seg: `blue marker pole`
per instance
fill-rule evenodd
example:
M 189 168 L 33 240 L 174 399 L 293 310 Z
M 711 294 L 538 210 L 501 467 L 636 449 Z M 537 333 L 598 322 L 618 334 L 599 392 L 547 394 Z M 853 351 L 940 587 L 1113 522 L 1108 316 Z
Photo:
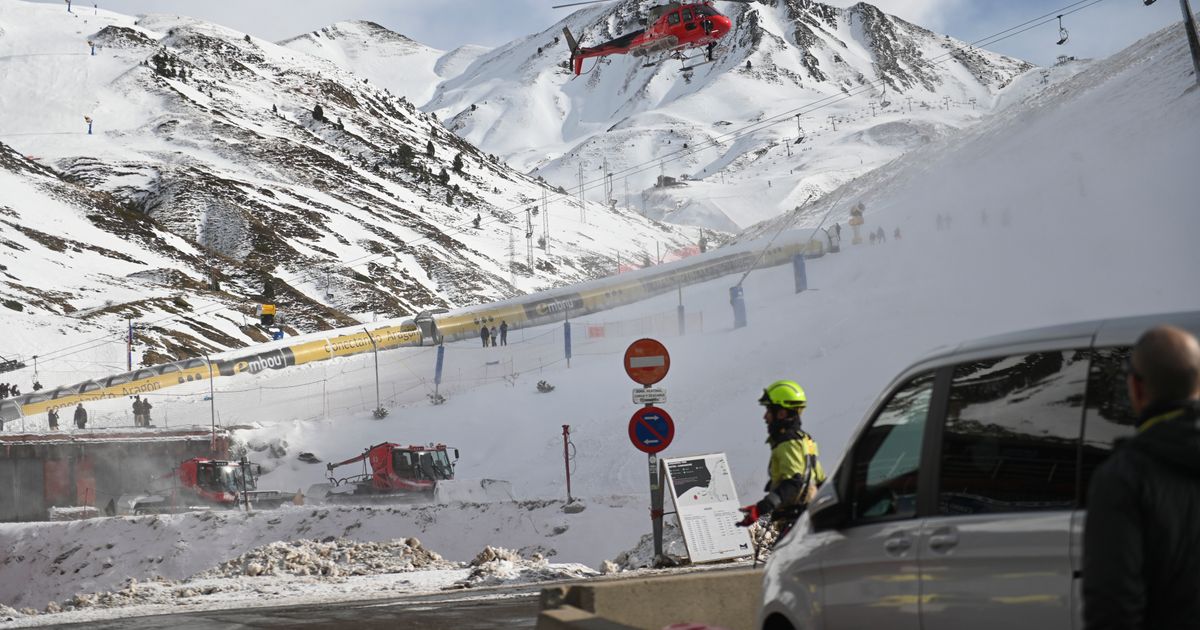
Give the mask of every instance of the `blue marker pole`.
M 795 254 L 792 259 L 794 272 L 795 292 L 799 293 L 808 289 L 806 271 L 806 265 L 804 257 L 800 254 Z
M 747 326 L 746 312 L 743 289 L 740 284 L 729 288 L 731 307 L 732 305 L 734 316 L 734 329 Z
M 569 321 L 564 321 L 564 334 L 565 356 L 568 368 L 570 367 L 570 360 L 572 356 L 571 335 L 571 329 Z
M 439 345 L 437 351 L 434 380 L 435 382 L 435 398 L 438 394 L 438 390 L 442 379 L 444 360 L 444 355 L 445 353 L 443 345 Z

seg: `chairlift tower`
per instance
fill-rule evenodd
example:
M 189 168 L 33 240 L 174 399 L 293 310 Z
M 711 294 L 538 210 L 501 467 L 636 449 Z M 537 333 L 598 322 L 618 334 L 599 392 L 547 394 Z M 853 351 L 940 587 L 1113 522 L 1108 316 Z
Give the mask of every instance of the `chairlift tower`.
M 509 230 L 508 254 L 509 260 L 510 280 L 510 284 L 515 286 L 515 239 L 513 229 L 510 225 Z
M 534 245 L 533 240 L 534 232 L 532 222 L 532 208 L 526 210 L 526 235 L 525 233 L 527 244 L 527 264 L 532 272 L 534 265 Z
M 581 222 L 586 224 L 586 206 L 584 184 L 583 164 L 582 161 L 578 165 L 578 191 L 580 206 L 580 218 Z
M 543 234 L 544 239 L 543 250 L 548 256 L 550 247 L 549 214 L 548 209 L 547 190 L 543 185 L 541 192 L 542 193 L 541 206 L 541 210 Z

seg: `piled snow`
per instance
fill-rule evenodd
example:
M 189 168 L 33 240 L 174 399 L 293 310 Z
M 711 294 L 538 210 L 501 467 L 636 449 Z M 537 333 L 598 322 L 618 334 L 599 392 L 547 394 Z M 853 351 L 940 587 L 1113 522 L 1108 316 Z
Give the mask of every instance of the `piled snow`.
M 536 582 L 586 578 L 597 575 L 597 572 L 581 564 L 549 564 L 541 554 L 536 553 L 529 559 L 523 558 L 517 553 L 508 549 L 488 546 L 469 563 L 472 568 L 470 574 L 457 584 L 466 587 L 479 587 L 526 582 Z
M 703 312 L 703 328 L 685 336 L 661 335 L 672 356 L 665 407 L 675 419 L 676 436 L 663 458 L 725 451 L 743 503 L 760 498 L 768 452 L 756 399 L 763 385 L 779 378 L 796 378 L 809 393 L 804 425 L 820 445 L 822 463 L 832 474 L 869 405 L 899 371 L 930 350 L 993 334 L 1064 322 L 1200 308 L 1194 275 L 1200 263 L 1194 170 L 1200 138 L 1200 91 L 1194 91 L 1186 40 L 1171 28 L 1019 105 L 951 145 L 930 145 L 913 161 L 864 179 L 833 207 L 835 221 L 860 197 L 867 201 L 867 228 L 884 227 L 887 244 L 853 246 L 845 229 L 842 252 L 808 262 L 809 291 L 796 295 L 790 266 L 753 272 L 744 281 L 749 326 L 733 329 L 727 291 L 738 278 L 725 278 L 573 323 L 585 330 L 673 311 L 681 297 L 690 316 Z M 523 559 L 541 557 L 596 566 L 625 552 L 629 566 L 647 561 L 641 538 L 649 529 L 646 457 L 629 445 L 630 383 L 620 366 L 624 348 L 638 335 L 631 330 L 578 342 L 569 369 L 562 357 L 561 325 L 510 333 L 510 346 L 484 349 L 464 343 L 446 345 L 445 404 L 432 406 L 425 400 L 436 360 L 430 347 L 380 354 L 381 387 L 393 391 L 392 413 L 382 420 L 371 419 L 375 380 L 370 359 L 349 359 L 308 370 L 258 375 L 235 382 L 247 392 L 217 392 L 221 418 L 249 409 L 260 423 L 247 437 L 286 440 L 288 453 L 311 452 L 328 462 L 352 456 L 371 444 L 444 442 L 462 448 L 457 477 L 509 479 L 520 497 L 566 496 L 563 454 L 568 451 L 573 494 L 588 500 L 585 512 L 564 514 L 562 501 L 387 508 L 320 508 L 287 506 L 275 512 L 205 514 L 0 525 L 0 603 L 19 609 L 70 600 L 75 594 L 127 590 L 126 576 L 137 576 L 137 586 L 184 579 L 275 541 L 338 538 L 377 543 L 416 536 L 451 561 L 468 561 L 488 545 L 515 549 Z M 316 598 L 345 594 L 414 592 L 453 584 L 471 576 L 465 569 L 353 577 L 335 585 L 314 576 L 239 577 L 247 601 L 259 593 Z M 323 480 L 323 467 L 284 458 L 259 486 L 287 490 Z M 208 417 L 210 400 L 180 398 L 174 414 Z M 493 551 L 483 563 L 506 575 L 513 556 Z M 537 394 L 537 380 L 552 381 L 555 392 Z M 570 424 L 572 448 L 563 447 L 562 424 Z M 950 216 L 953 227 L 940 229 L 935 217 Z M 801 224 L 816 225 L 821 215 L 799 216 Z
M 383 542 L 360 542 L 342 538 L 333 540 L 297 540 L 289 542 L 276 541 L 250 551 L 211 570 L 200 573 L 197 577 L 272 576 L 282 575 L 335 577 L 395 573 L 420 569 L 447 568 L 451 565 L 436 553 L 425 549 L 416 538 Z
M 642 536 L 633 548 L 623 551 L 613 559 L 604 563 L 605 573 L 651 568 L 661 565 L 654 553 L 654 543 L 653 534 L 649 533 Z M 662 564 L 678 564 L 686 561 L 688 556 L 682 532 L 674 518 L 664 518 L 662 549 L 663 553 Z

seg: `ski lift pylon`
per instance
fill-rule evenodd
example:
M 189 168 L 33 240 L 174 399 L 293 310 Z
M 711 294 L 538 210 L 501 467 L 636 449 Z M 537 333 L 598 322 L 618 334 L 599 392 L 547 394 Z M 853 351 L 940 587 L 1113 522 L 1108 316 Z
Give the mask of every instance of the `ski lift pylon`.
M 1057 16 L 1059 27 L 1059 40 L 1055 43 L 1058 45 L 1063 45 L 1068 41 L 1069 37 L 1069 33 L 1063 26 L 1062 21 L 1063 15 L 1059 15 Z

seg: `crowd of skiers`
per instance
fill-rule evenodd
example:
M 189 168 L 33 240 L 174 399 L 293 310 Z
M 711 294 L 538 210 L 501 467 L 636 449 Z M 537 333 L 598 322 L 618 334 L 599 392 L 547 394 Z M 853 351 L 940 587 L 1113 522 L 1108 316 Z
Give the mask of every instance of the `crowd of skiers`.
M 497 347 L 497 340 L 501 346 L 507 346 L 507 333 L 509 328 L 506 321 L 502 320 L 498 326 L 494 326 L 490 328 L 485 324 L 480 328 L 480 336 L 483 347 Z

